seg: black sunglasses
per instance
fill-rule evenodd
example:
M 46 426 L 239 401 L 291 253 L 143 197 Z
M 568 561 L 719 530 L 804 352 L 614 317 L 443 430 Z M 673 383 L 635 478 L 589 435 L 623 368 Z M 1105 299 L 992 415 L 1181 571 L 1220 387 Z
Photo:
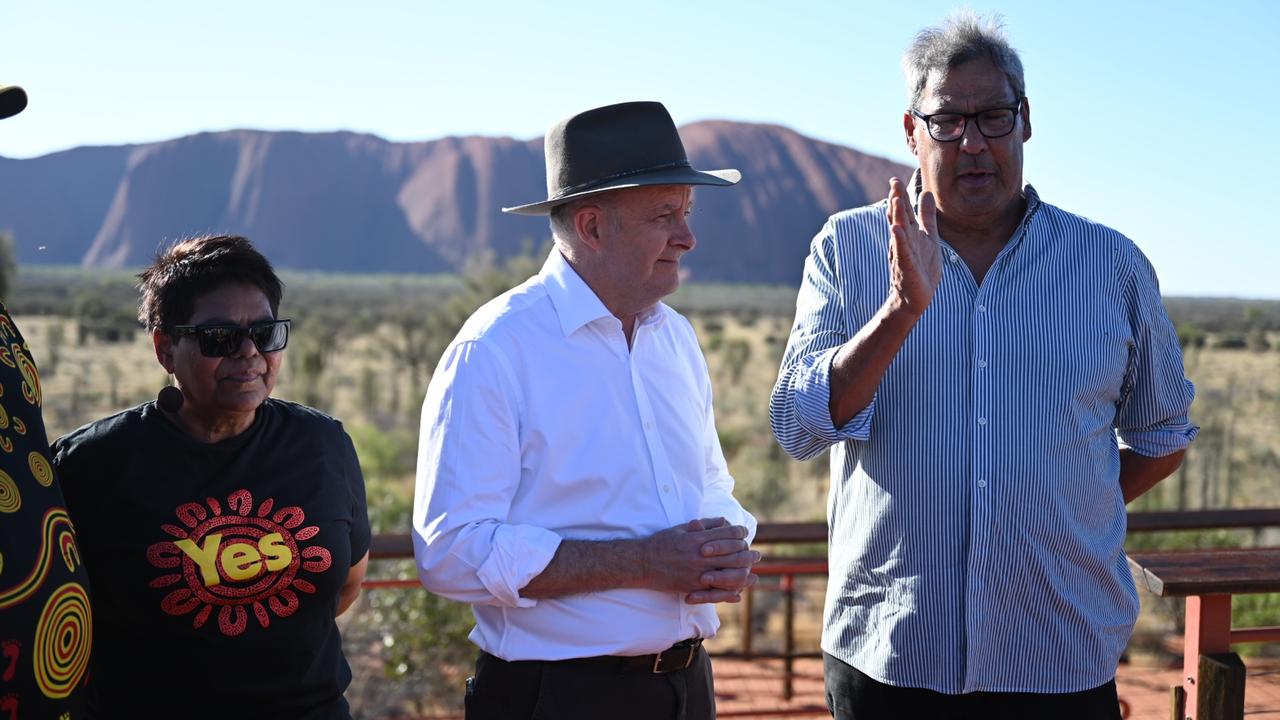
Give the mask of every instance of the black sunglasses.
M 188 335 L 195 335 L 198 341 L 201 354 L 206 357 L 229 357 L 238 353 L 246 337 L 250 339 L 260 353 L 276 352 L 286 348 L 291 320 L 285 319 L 258 322 L 245 326 L 226 324 L 180 325 L 173 326 L 170 334 L 175 342 Z

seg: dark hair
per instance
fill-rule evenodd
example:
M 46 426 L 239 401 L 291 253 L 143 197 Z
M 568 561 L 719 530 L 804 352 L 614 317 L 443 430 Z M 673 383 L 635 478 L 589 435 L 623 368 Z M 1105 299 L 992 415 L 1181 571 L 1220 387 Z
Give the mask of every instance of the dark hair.
M 160 251 L 151 265 L 139 274 L 139 320 L 150 332 L 158 329 L 168 332 L 173 326 L 186 323 L 192 316 L 197 298 L 227 285 L 242 284 L 258 287 L 268 299 L 273 316 L 277 315 L 284 288 L 270 263 L 246 238 L 239 236 L 212 235 L 181 240 Z

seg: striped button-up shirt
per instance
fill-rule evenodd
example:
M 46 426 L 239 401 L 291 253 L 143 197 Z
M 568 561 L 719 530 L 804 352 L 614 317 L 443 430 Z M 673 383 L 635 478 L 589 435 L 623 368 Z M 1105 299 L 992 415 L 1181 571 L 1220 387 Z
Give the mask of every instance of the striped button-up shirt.
M 941 239 L 943 274 L 934 297 L 883 377 L 869 406 L 838 429 L 829 414 L 830 369 L 835 353 L 875 315 L 889 293 L 887 202 L 833 215 L 813 242 L 798 297 L 796 319 L 769 407 L 775 436 L 791 456 L 806 460 L 831 446 L 830 566 L 822 649 L 882 682 L 952 694 L 979 691 L 1067 693 L 1090 689 L 1111 680 L 1140 608 L 1123 549 L 1127 518 L 1119 479 L 1121 446 L 1154 458 L 1186 448 L 1198 429 L 1186 417 L 1194 393 L 1151 266 L 1134 244 L 1120 233 L 1042 202 L 1028 184 L 1026 216 L 979 285 L 955 250 Z

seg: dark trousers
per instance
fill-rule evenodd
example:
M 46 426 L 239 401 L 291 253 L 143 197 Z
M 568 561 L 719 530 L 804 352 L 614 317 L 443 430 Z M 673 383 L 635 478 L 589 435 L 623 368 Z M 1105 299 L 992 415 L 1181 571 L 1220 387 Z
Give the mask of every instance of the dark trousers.
M 979 692 L 959 695 L 949 695 L 924 689 L 897 687 L 878 682 L 847 663 L 824 653 L 824 674 L 828 707 L 836 720 L 904 720 L 910 718 L 929 718 L 933 720 L 1121 720 L 1115 680 L 1091 690 L 1062 694 Z
M 465 699 L 465 720 L 680 720 L 715 720 L 715 709 L 711 664 L 705 649 L 699 648 L 688 668 L 658 675 L 647 670 L 603 661 L 505 661 L 483 651 L 477 659 L 474 680 Z

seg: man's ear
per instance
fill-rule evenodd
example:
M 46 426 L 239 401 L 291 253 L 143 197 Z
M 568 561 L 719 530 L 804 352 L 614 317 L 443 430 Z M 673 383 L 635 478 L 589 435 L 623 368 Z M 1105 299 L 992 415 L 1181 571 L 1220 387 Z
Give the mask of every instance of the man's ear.
M 602 246 L 601 232 L 608 220 L 605 209 L 598 205 L 582 205 L 576 209 L 574 216 L 574 228 L 579 239 L 585 246 L 594 251 L 598 251 Z
M 907 144 L 912 154 L 916 156 L 917 152 L 916 140 L 914 136 L 914 131 L 917 119 L 909 111 L 905 111 L 903 117 L 903 125 Z
M 1029 99 L 1025 98 L 1024 97 L 1022 107 L 1022 115 L 1024 127 L 1023 134 L 1023 142 L 1029 140 L 1032 134 L 1032 128 L 1030 118 L 1030 108 Z
M 174 356 L 175 347 L 172 338 L 166 333 L 159 329 L 154 329 L 152 333 L 153 347 L 158 361 L 168 374 L 173 374 L 176 363 Z

